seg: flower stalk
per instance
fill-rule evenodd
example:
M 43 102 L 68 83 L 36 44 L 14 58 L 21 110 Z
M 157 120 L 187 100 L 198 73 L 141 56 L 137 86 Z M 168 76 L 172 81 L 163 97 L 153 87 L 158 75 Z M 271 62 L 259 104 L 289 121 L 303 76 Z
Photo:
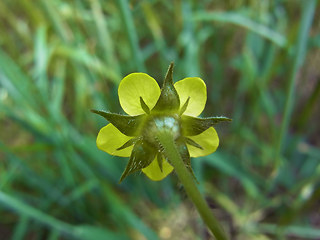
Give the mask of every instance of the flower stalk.
M 218 240 L 224 240 L 228 239 L 223 229 L 209 207 L 197 188 L 193 177 L 186 167 L 177 149 L 174 141 L 174 137 L 171 132 L 165 130 L 159 131 L 156 137 L 162 146 L 164 151 L 164 154 L 174 168 L 177 175 L 179 179 L 183 185 L 185 189 L 187 194 L 192 201 L 196 207 L 200 215 L 207 226 Z

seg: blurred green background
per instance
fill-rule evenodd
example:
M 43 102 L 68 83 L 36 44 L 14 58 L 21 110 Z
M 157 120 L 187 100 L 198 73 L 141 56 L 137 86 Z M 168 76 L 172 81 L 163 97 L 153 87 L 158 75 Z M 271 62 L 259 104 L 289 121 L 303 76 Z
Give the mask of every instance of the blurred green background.
M 231 239 L 320 239 L 320 127 L 319 123 L 320 77 L 320 8 L 316 0 L 227 0 L 176 1 L 80 0 L 0 0 L 0 239 L 85 239 L 89 240 L 116 239 L 212 239 L 174 174 L 159 182 L 152 182 L 142 174 L 131 175 L 123 183 L 117 184 L 128 159 L 111 156 L 97 149 L 95 143 L 97 132 L 108 122 L 88 111 L 93 108 L 121 112 L 117 94 L 118 84 L 124 76 L 132 72 L 146 72 L 161 83 L 170 61 L 175 61 L 174 81 L 187 77 L 200 76 L 208 85 L 208 102 L 203 116 L 227 116 L 233 118 L 233 123 L 216 126 L 221 143 L 217 153 L 191 161 L 199 182 L 199 187 L 228 233 Z

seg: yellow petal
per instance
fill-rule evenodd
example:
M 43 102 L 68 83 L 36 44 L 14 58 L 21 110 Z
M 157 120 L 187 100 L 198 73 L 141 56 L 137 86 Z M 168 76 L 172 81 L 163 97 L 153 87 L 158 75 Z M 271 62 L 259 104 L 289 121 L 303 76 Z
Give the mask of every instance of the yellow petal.
M 158 84 L 155 79 L 144 73 L 132 73 L 123 78 L 119 86 L 118 92 L 120 104 L 125 112 L 130 115 L 137 115 L 145 113 L 142 108 L 140 102 L 140 96 L 142 97 L 147 106 L 151 109 L 154 107 L 160 95 L 160 89 Z
M 125 135 L 120 132 L 114 125 L 110 124 L 108 124 L 108 125 L 104 127 L 99 131 L 96 142 L 98 148 L 112 155 L 116 156 L 125 157 L 130 157 L 133 146 L 120 150 L 115 150 L 120 147 L 125 143 L 132 138 Z
M 163 159 L 163 164 L 162 169 L 163 171 L 161 172 L 157 159 L 158 158 L 155 158 L 148 167 L 142 169 L 143 173 L 152 180 L 155 181 L 159 181 L 163 179 L 169 174 L 172 172 L 173 168 L 167 161 Z
M 200 134 L 195 136 L 190 136 L 189 138 L 193 140 L 200 145 L 204 149 L 200 149 L 196 147 L 187 144 L 188 149 L 191 157 L 196 157 L 205 156 L 215 152 L 219 145 L 219 139 L 217 133 L 213 127 L 211 127 L 206 130 Z
M 203 80 L 197 77 L 190 77 L 179 81 L 174 84 L 180 98 L 180 106 L 183 106 L 189 97 L 190 97 L 189 103 L 185 112 L 183 113 L 186 115 L 198 117 L 203 110 L 205 106 L 207 98 L 207 91 L 206 86 Z

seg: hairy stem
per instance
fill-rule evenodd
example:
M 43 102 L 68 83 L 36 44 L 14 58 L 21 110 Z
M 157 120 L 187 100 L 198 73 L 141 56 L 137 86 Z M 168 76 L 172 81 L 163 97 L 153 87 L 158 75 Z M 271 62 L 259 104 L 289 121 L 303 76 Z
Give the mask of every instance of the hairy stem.
M 164 149 L 165 154 L 174 168 L 177 174 L 179 179 L 183 185 L 185 189 L 187 194 L 192 201 L 195 205 L 203 220 L 208 227 L 216 238 L 216 239 L 221 240 L 226 240 L 227 238 L 225 233 L 209 207 L 204 199 L 201 195 L 195 183 L 193 178 L 190 173 L 185 166 L 177 149 L 174 142 L 173 137 L 171 133 L 167 131 L 160 131 L 157 135 L 157 137 Z

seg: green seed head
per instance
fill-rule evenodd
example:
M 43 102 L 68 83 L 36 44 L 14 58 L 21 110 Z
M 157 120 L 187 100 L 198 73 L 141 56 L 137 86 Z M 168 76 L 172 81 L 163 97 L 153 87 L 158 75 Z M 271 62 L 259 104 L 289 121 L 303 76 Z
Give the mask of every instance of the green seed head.
M 178 139 L 181 135 L 181 127 L 179 118 L 178 114 L 175 114 L 171 115 L 152 115 L 147 119 L 143 128 L 143 130 L 142 134 L 145 140 L 149 142 L 151 144 L 157 146 L 158 144 L 157 140 L 155 137 L 159 132 L 160 131 L 167 131 L 171 133 L 174 137 L 176 139 Z

